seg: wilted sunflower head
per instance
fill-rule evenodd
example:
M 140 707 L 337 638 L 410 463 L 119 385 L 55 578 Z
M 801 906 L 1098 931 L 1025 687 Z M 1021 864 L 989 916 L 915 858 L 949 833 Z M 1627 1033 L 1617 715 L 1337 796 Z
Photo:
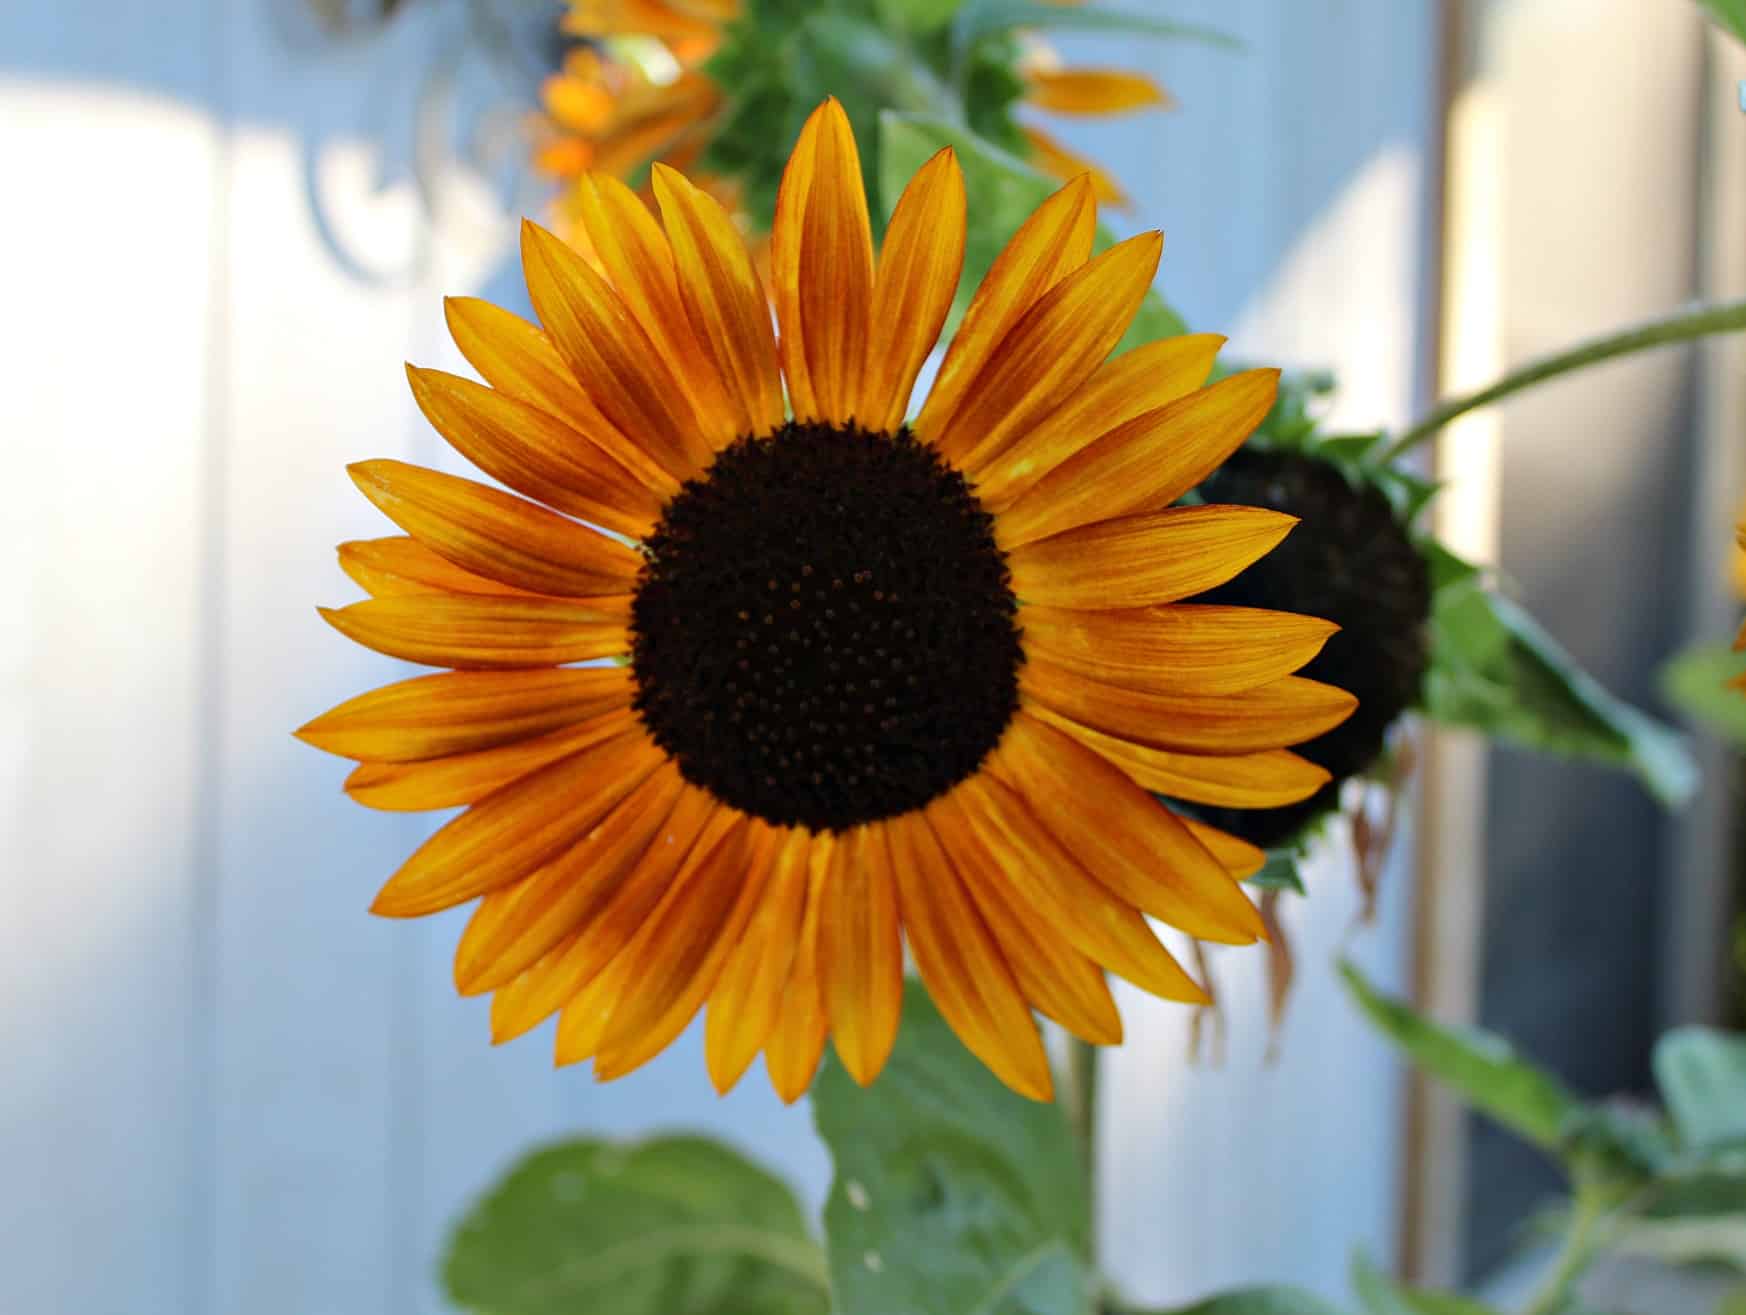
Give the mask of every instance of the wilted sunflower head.
M 1370 769 L 1383 753 L 1390 727 L 1419 697 L 1430 654 L 1427 625 L 1433 596 L 1429 568 L 1389 497 L 1376 484 L 1351 477 L 1346 468 L 1314 451 L 1248 445 L 1236 451 L 1200 488 L 1207 501 L 1269 508 L 1299 517 L 1301 524 L 1279 548 L 1196 602 L 1301 610 L 1334 622 L 1340 627 L 1302 673 L 1352 692 L 1359 700 L 1355 714 L 1325 734 L 1296 746 L 1297 753 L 1329 771 L 1332 779 L 1311 797 L 1288 806 L 1244 811 L 1198 808 L 1200 815 L 1267 849 L 1292 840 L 1312 819 L 1336 807 L 1343 782 Z
M 522 257 L 538 327 L 476 300 L 449 303 L 455 340 L 486 384 L 412 367 L 412 391 L 428 419 L 462 454 L 517 493 L 387 460 L 353 467 L 355 482 L 407 535 L 341 546 L 341 563 L 374 597 L 324 615 L 347 636 L 390 655 L 447 669 L 354 698 L 301 729 L 306 740 L 361 762 L 346 787 L 359 802 L 386 809 L 463 808 L 388 881 L 373 908 L 404 918 L 478 901 L 454 964 L 463 993 L 493 992 L 493 1035 L 506 1040 L 558 1013 L 558 1061 L 592 1059 L 600 1079 L 626 1073 L 659 1053 L 707 1003 L 708 1068 L 725 1091 L 761 1051 L 785 1100 L 806 1090 L 828 1034 L 857 1081 L 877 1076 L 898 1030 L 905 948 L 958 1036 L 1016 1090 L 1045 1099 L 1052 1086 L 1033 1008 L 1095 1043 L 1121 1039 L 1105 968 L 1171 1000 L 1206 999 L 1147 926 L 1148 914 L 1203 940 L 1250 943 L 1265 927 L 1237 880 L 1262 866 L 1261 850 L 1159 803 L 1156 792 L 1207 804 L 1284 804 L 1312 794 L 1328 776 L 1283 747 L 1331 729 L 1352 711 L 1350 694 L 1293 674 L 1328 638 L 1328 622 L 1281 611 L 1177 606 L 1249 566 L 1287 535 L 1294 518 L 1264 507 L 1173 505 L 1235 449 L 1271 406 L 1277 371 L 1250 371 L 1204 387 L 1221 339 L 1184 335 L 1107 359 L 1135 316 L 1160 256 L 1155 232 L 1093 255 L 1096 201 L 1087 179 L 1063 187 L 1020 228 L 981 284 L 914 420 L 909 394 L 953 304 L 966 237 L 966 195 L 950 150 L 923 167 L 899 200 L 878 260 L 850 122 L 833 101 L 809 118 L 781 183 L 768 291 L 725 210 L 671 169 L 654 171 L 660 221 L 617 179 L 591 176 L 586 220 L 599 269 L 538 226 L 526 226 Z

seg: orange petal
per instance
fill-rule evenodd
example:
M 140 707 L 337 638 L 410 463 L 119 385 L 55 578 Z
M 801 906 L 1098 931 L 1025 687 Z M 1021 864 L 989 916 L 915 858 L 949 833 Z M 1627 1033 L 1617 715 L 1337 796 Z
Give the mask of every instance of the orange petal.
M 1225 338 L 1215 334 L 1177 335 L 1142 345 L 1106 362 L 1064 403 L 987 464 L 967 463 L 964 468 L 976 476 L 978 496 L 989 510 L 1002 511 L 1052 469 L 1105 434 L 1150 411 L 1165 407 L 1204 385 Z
M 860 1085 L 867 1086 L 879 1075 L 895 1042 L 902 1008 L 903 955 L 891 858 L 883 824 L 875 823 L 853 829 L 835 845 L 832 869 L 823 890 L 817 967 L 834 1045 L 847 1073 Z
M 1090 257 L 1096 229 L 1095 199 L 1089 182 L 1076 179 L 1051 196 L 1022 225 L 991 266 L 970 303 L 914 427 L 922 437 L 932 440 L 952 421 L 967 391 L 994 359 L 1009 330 L 1066 275 L 1082 267 Z
M 296 732 L 299 738 L 332 754 L 379 762 L 410 762 L 466 753 L 531 738 L 590 719 L 612 709 L 629 709 L 633 692 L 628 669 L 618 667 L 510 672 L 462 672 L 425 675 L 388 685 L 350 699 L 307 723 Z
M 1152 231 L 1121 243 L 1070 274 L 1047 292 L 1010 330 L 979 375 L 969 384 L 953 417 L 926 432 L 945 456 L 985 464 L 1072 396 L 1106 358 L 1126 332 L 1154 277 L 1162 248 L 1162 235 Z
M 1029 145 L 1031 162 L 1045 173 L 1064 180 L 1084 180 L 1097 201 L 1103 204 L 1124 208 L 1131 204 L 1131 199 L 1112 174 L 1095 162 L 1067 147 L 1056 138 L 1033 125 L 1021 124 L 1019 129 Z
M 464 571 L 408 536 L 392 536 L 375 539 L 350 541 L 338 545 L 339 565 L 350 578 L 374 598 L 436 593 L 467 593 L 501 595 L 524 595 L 527 591 Z
M 777 354 L 766 295 L 754 269 L 743 238 L 722 206 L 676 171 L 656 163 L 651 178 L 679 270 L 679 288 L 691 324 L 730 400 L 730 437 L 773 433 L 783 423 L 785 412 Z
M 1266 851 L 1239 837 L 1208 825 L 1193 818 L 1177 814 L 1178 819 L 1232 876 L 1241 881 L 1253 876 L 1265 866 L 1267 859 Z
M 703 427 L 659 352 L 609 283 L 561 240 L 530 221 L 524 221 L 522 243 L 523 266 L 532 303 L 556 348 L 585 392 L 617 430 L 633 438 L 670 473 L 684 480 L 706 467 L 714 453 Z
M 357 487 L 397 525 L 464 570 L 526 590 L 560 596 L 583 597 L 630 592 L 644 563 L 638 552 L 533 503 L 476 482 L 393 460 L 375 460 L 351 464 L 347 469 Z
M 969 1049 L 1012 1089 L 1036 1101 L 1052 1100 L 1053 1085 L 1047 1056 L 1031 1012 L 1001 951 L 930 826 L 920 814 L 912 813 L 887 823 L 903 925 L 920 976 L 947 1023 Z
M 1020 615 L 1025 648 L 1090 679 L 1129 688 L 1174 693 L 1227 694 L 1253 688 L 1292 674 L 1317 655 L 1338 626 L 1316 618 L 1255 608 L 1174 603 L 1159 607 L 1097 612 L 1030 605 Z
M 665 498 L 678 489 L 677 481 L 648 458 L 621 442 L 612 451 L 539 408 L 455 375 L 407 366 L 416 403 L 441 435 L 473 464 L 510 487 L 559 510 L 636 538 L 644 538 L 659 518 Z M 621 464 L 619 454 L 635 464 Z
M 589 722 L 531 738 L 476 751 L 416 762 L 362 762 L 343 783 L 347 795 L 359 804 L 385 811 L 410 812 L 438 810 L 477 803 L 516 780 L 576 751 L 593 731 Z
M 1101 522 L 1016 548 L 1007 554 L 1015 593 L 1022 603 L 1094 610 L 1133 608 L 1178 601 L 1224 583 L 1275 547 L 1297 522 L 1297 517 L 1254 507 L 1202 505 Z
M 1192 802 L 1239 808 L 1270 808 L 1295 803 L 1311 796 L 1332 778 L 1328 771 L 1284 749 L 1229 755 L 1175 753 L 1100 732 L 1053 711 L 1039 702 L 1026 705 L 1029 714 L 1073 736 L 1121 768 L 1143 789 Z
M 824 886 L 834 869 L 834 852 L 841 843 L 826 833 L 812 837 L 808 857 L 808 895 L 790 978 L 781 998 L 781 1012 L 765 1043 L 766 1065 L 773 1088 L 784 1103 L 791 1104 L 807 1092 L 821 1058 L 829 1025 L 819 973 L 819 945 Z
M 441 828 L 415 852 L 378 893 L 371 911 L 386 917 L 416 917 L 446 909 L 522 879 L 581 837 L 663 761 L 663 755 L 628 714 L 608 738 L 604 726 L 602 742 L 525 777 L 470 809 Z
M 1030 542 L 1098 521 L 1162 510 L 1202 481 L 1239 447 L 1271 409 L 1277 391 L 1278 369 L 1260 369 L 1237 374 L 1111 430 L 1042 478 L 1001 514 L 1000 541 L 1008 547 Z
M 1197 938 L 1233 944 L 1253 943 L 1265 933 L 1258 913 L 1231 876 L 1174 814 L 1129 779 L 1121 770 L 1076 740 L 1020 711 L 992 757 L 991 766 L 1028 801 L 1032 811 L 1086 870 L 1124 901 Z
M 1293 676 L 1245 692 L 1228 695 L 1171 695 L 1131 690 L 1088 680 L 1042 659 L 1033 657 L 1021 667 L 1020 684 L 1023 696 L 1083 724 L 1133 742 L 1190 753 L 1245 754 L 1298 744 L 1322 734 L 1347 719 L 1358 702 L 1353 696 L 1330 685 Z
M 326 621 L 354 641 L 386 655 L 424 664 L 464 669 L 533 668 L 621 655 L 629 652 L 629 596 L 577 600 L 432 594 L 372 599 L 340 609 L 317 609 Z
M 876 431 L 896 431 L 904 422 L 917 374 L 936 343 L 955 296 L 965 253 L 967 206 L 963 176 L 952 148 L 939 151 L 913 178 L 896 205 L 880 253 L 872 296 L 871 345 L 858 413 L 864 425 Z
M 1113 115 L 1149 108 L 1171 109 L 1175 101 L 1150 77 L 1124 70 L 1080 68 L 1055 71 L 1034 68 L 1025 75 L 1029 85 L 1025 98 L 1031 104 L 1048 111 L 1076 115 Z
M 791 407 L 796 416 L 818 415 L 818 402 L 807 365 L 800 295 L 805 216 L 816 170 L 816 144 L 818 132 L 813 126 L 817 111 L 798 137 L 780 180 L 770 238 L 770 290 L 779 328 L 778 352 Z

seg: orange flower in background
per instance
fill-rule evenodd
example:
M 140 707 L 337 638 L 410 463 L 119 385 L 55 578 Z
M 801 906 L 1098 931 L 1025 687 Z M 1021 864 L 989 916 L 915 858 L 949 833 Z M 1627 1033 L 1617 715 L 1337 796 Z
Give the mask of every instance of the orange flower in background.
M 705 1009 L 707 1067 L 725 1092 L 762 1051 L 776 1091 L 791 1102 L 808 1088 L 828 1035 L 851 1076 L 866 1085 L 881 1072 L 899 1027 L 905 944 L 942 1013 L 967 1046 L 1018 1092 L 1048 1099 L 1051 1077 L 1033 1009 L 1098 1044 L 1122 1038 L 1104 969 L 1167 999 L 1201 1003 L 1206 994 L 1151 932 L 1148 915 L 1204 940 L 1251 944 L 1265 927 L 1237 880 L 1263 865 L 1261 850 L 1164 807 L 1153 792 L 1211 804 L 1265 806 L 1306 798 L 1328 775 L 1286 750 L 1349 716 L 1351 695 L 1295 676 L 1333 627 L 1286 612 L 1180 603 L 1236 574 L 1280 542 L 1294 520 L 1268 509 L 1174 505 L 1247 437 L 1273 402 L 1277 371 L 1248 371 L 1206 386 L 1221 338 L 1182 335 L 1107 360 L 1150 287 L 1162 240 L 1149 232 L 1092 257 L 1097 202 L 1086 179 L 1066 185 L 1019 229 L 979 286 L 920 413 L 907 423 L 911 390 L 953 303 L 967 236 L 964 184 L 953 152 L 940 152 L 907 186 L 876 261 L 857 147 L 845 113 L 830 101 L 809 118 L 781 182 L 768 291 L 725 209 L 669 167 L 652 171 L 660 221 L 617 179 L 586 175 L 580 216 L 600 268 L 536 225 L 524 227 L 523 264 L 539 327 L 475 299 L 448 303 L 454 339 L 486 383 L 409 366 L 418 405 L 455 448 L 514 492 L 388 460 L 355 465 L 353 479 L 407 536 L 342 545 L 341 564 L 373 597 L 324 615 L 340 632 L 384 654 L 449 670 L 402 681 L 343 703 L 299 731 L 309 743 L 359 761 L 345 787 L 358 802 L 390 810 L 465 808 L 416 852 L 375 897 L 378 914 L 414 918 L 478 900 L 455 957 L 459 990 L 492 994 L 492 1033 L 502 1041 L 557 1015 L 556 1057 L 610 1079 L 646 1063 Z
M 1053 114 L 1076 117 L 1118 115 L 1149 109 L 1170 109 L 1176 104 L 1171 95 L 1148 76 L 1124 70 L 1099 68 L 1064 68 L 1052 47 L 1030 40 L 1018 67 L 1026 87 L 1023 103 Z M 1043 171 L 1065 180 L 1089 174 L 1101 203 L 1126 206 L 1130 200 L 1115 178 L 1099 164 L 1077 153 L 1034 124 L 1021 122 L 1019 128 L 1029 146 L 1030 161 Z

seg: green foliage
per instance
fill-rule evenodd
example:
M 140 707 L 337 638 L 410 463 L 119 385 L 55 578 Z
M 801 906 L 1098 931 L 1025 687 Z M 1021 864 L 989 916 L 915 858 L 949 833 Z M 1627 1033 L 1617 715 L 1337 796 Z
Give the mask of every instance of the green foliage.
M 1655 1077 L 1669 1114 L 1685 1148 L 1706 1154 L 1732 1148 L 1746 1153 L 1746 1038 L 1699 1026 L 1678 1028 L 1659 1039 L 1653 1058 Z
M 1746 1284 L 1724 1294 L 1712 1315 L 1746 1315 Z
M 1475 1028 L 1459 1028 L 1435 1023 L 1403 1002 L 1386 996 L 1369 983 L 1353 964 L 1343 961 L 1339 971 L 1353 999 L 1370 1021 L 1418 1067 L 1453 1088 L 1466 1102 L 1531 1143 L 1553 1153 L 1561 1148 L 1565 1129 L 1581 1108 L 1580 1102 L 1554 1076 L 1519 1056 L 1501 1036 Z
M 1670 702 L 1707 729 L 1737 747 L 1746 748 L 1746 692 L 1726 683 L 1746 674 L 1746 653 L 1739 653 L 1724 645 L 1696 647 L 1676 657 L 1663 668 L 1659 677 L 1661 691 Z
M 1360 1302 L 1363 1315 L 1496 1315 L 1492 1308 L 1473 1300 L 1455 1295 L 1405 1287 L 1398 1284 L 1378 1270 L 1366 1256 L 1359 1252 L 1352 1261 L 1351 1280 L 1354 1291 Z
M 812 1093 L 817 1129 L 833 1155 L 836 1174 L 824 1217 L 837 1315 L 1081 1315 L 1089 1303 L 1088 1211 L 1076 1152 L 1060 1107 L 1028 1101 L 1008 1089 L 954 1037 L 919 984 L 909 983 L 897 1048 L 873 1089 L 863 1092 L 831 1056 Z
M 1226 48 L 1240 48 L 1241 43 L 1225 33 L 1206 27 L 1094 4 L 1061 5 L 1025 0 L 964 0 L 952 25 L 954 49 L 963 55 L 982 41 L 1020 28 L 1087 31 L 1201 42 Z
M 1296 1288 L 1270 1286 L 1243 1289 L 1219 1295 L 1194 1305 L 1165 1312 L 1126 1312 L 1126 1315 L 1342 1315 L 1339 1310 L 1312 1294 Z
M 1731 33 L 1739 40 L 1746 42 L 1746 0 L 1698 0 L 1713 21 Z
M 1269 851 L 1263 868 L 1247 879 L 1246 884 L 1262 890 L 1284 889 L 1303 896 L 1306 892 L 1300 869 L 1301 856 L 1296 850 L 1282 850 Z
M 463 1217 L 450 1240 L 443 1271 L 446 1290 L 458 1307 L 485 1315 L 571 1315 L 583 1311 L 609 1311 L 616 1315 L 825 1315 L 830 1306 L 823 1255 L 805 1225 L 799 1206 L 786 1185 L 730 1149 L 700 1138 L 666 1137 L 626 1145 L 582 1138 L 548 1147 L 527 1157 Z
M 963 171 L 971 217 L 964 267 L 953 317 L 946 330 L 949 334 L 984 274 L 1012 234 L 1048 196 L 1061 187 L 1059 182 L 965 128 L 940 118 L 887 111 L 882 115 L 880 129 L 881 193 L 893 204 L 912 175 L 942 147 L 954 147 Z M 1186 331 L 1185 323 L 1155 290 L 1149 293 L 1120 349 Z M 1100 224 L 1095 244 L 1098 251 L 1106 249 L 1117 239 Z

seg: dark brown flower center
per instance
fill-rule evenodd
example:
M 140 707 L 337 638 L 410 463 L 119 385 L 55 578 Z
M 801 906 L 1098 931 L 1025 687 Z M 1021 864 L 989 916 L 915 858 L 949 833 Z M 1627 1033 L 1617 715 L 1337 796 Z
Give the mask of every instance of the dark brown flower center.
M 905 429 L 894 435 L 792 422 L 770 437 L 738 439 L 672 499 L 651 537 L 632 612 L 636 707 L 652 736 L 688 780 L 724 802 L 775 824 L 836 831 L 919 808 L 975 772 L 1014 716 L 1021 651 L 1006 563 L 993 538 L 993 522 L 959 473 Z

